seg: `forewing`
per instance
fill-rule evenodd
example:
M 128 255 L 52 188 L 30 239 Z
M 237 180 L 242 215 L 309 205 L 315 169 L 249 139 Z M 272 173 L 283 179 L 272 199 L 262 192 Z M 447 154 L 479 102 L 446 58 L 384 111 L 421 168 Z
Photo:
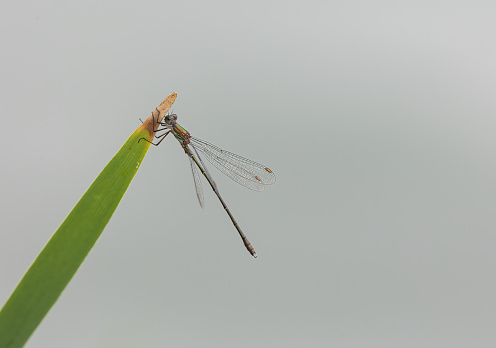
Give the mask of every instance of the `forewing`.
M 246 187 L 258 191 L 263 191 L 265 185 L 272 184 L 275 182 L 275 175 L 270 169 L 265 166 L 220 148 L 205 141 L 192 137 L 191 140 L 191 145 L 198 151 L 202 152 L 209 161 L 222 172 L 233 180 Z

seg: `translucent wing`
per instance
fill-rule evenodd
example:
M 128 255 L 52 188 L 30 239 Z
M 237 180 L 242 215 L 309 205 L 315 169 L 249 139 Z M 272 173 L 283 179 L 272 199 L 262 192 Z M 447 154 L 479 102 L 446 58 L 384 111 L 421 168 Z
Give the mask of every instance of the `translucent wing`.
M 218 190 L 218 188 L 215 182 L 209 172 L 202 159 L 197 151 L 195 147 L 192 147 L 196 155 L 196 157 L 199 161 L 204 171 L 208 181 L 211 182 L 214 187 Z
M 230 152 L 221 149 L 203 140 L 191 137 L 190 142 L 194 149 L 200 152 L 217 168 L 226 175 L 241 185 L 256 191 L 264 191 L 264 185 L 273 184 L 276 179 L 274 173 L 268 168 L 260 164 Z
M 190 163 L 194 181 L 197 197 L 201 207 L 203 208 L 204 206 L 204 198 L 202 186 L 199 173 L 195 163 L 194 163 L 193 159 L 189 156 L 188 156 Z

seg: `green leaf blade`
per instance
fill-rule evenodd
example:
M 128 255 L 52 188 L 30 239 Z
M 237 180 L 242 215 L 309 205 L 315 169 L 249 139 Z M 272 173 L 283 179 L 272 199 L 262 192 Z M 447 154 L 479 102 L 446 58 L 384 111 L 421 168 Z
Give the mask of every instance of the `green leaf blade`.
M 113 214 L 139 167 L 150 145 L 147 141 L 138 141 L 142 138 L 150 139 L 150 132 L 140 127 L 131 136 L 98 176 L 54 234 L 28 270 L 0 312 L 0 348 L 22 347 L 60 295 L 75 273 L 97 240 Z

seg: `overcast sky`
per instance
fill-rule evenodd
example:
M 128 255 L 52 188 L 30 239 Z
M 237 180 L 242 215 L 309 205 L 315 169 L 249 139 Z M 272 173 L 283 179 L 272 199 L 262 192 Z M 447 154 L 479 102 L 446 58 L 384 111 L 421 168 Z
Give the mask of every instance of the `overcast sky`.
M 244 188 L 209 166 L 222 195 L 260 257 L 252 259 L 218 201 L 205 182 L 205 209 L 198 205 L 187 157 L 173 137 L 151 148 L 112 219 L 90 254 L 28 343 L 29 348 L 188 347 L 490 347 L 496 343 L 495 209 L 496 205 L 496 68 L 496 4 L 492 1 L 212 1 L 51 1 L 3 1 L 0 7 L 0 113 L 1 141 L 0 202 L 0 305 L 5 302 L 30 264 L 94 179 L 138 125 L 171 92 L 179 93 L 173 109 L 181 125 L 195 136 L 270 167 L 278 179 L 261 194 Z

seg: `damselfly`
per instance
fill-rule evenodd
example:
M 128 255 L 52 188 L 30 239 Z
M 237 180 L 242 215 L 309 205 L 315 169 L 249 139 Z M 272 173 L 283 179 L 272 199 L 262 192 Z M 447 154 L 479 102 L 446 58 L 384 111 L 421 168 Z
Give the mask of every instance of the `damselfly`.
M 252 256 L 257 257 L 256 252 L 234 218 L 220 194 L 215 183 L 198 153 L 200 152 L 216 167 L 222 172 L 236 182 L 250 189 L 257 191 L 263 191 L 265 185 L 272 184 L 275 182 L 276 178 L 273 172 L 265 166 L 230 152 L 221 149 L 205 141 L 191 136 L 192 135 L 176 122 L 177 118 L 177 114 L 169 114 L 164 117 L 163 121 L 159 122 L 153 117 L 155 133 L 166 130 L 168 131 L 155 137 L 160 141 L 152 145 L 158 146 L 169 133 L 171 132 L 179 142 L 189 159 L 194 180 L 197 197 L 202 208 L 204 204 L 204 199 L 202 186 L 197 168 L 200 170 L 212 188 L 231 220 L 239 234 L 245 246 Z M 164 128 L 155 130 L 155 124 L 158 124 Z

